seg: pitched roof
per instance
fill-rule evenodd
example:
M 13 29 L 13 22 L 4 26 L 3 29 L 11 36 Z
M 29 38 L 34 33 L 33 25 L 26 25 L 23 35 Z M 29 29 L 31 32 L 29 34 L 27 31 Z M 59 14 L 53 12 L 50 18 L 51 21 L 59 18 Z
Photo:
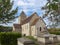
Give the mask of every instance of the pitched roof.
M 36 11 L 35 13 L 34 13 L 29 17 L 24 20 L 23 20 L 22 24 L 24 24 L 30 22 L 30 21 L 35 14 L 37 15 Z
M 41 19 L 45 25 L 46 25 L 46 24 L 42 18 L 40 17 L 36 19 L 32 22 L 31 26 L 36 24 L 39 19 Z
M 20 29 L 21 28 L 21 24 L 13 24 L 14 28 Z
M 44 22 L 45 26 L 46 24 L 43 19 L 43 18 L 40 17 L 40 19 Z
M 39 18 L 35 19 L 32 23 L 31 26 L 36 24 L 36 22 L 40 19 Z

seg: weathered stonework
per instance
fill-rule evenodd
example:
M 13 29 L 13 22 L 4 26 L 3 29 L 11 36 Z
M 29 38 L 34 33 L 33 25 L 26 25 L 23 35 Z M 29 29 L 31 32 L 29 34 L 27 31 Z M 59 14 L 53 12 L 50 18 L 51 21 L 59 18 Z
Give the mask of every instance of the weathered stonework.
M 60 41 L 60 39 L 59 35 L 57 40 L 57 37 L 54 35 L 49 34 L 48 29 L 47 31 L 46 25 L 42 18 L 37 15 L 37 13 L 32 14 L 32 15 L 27 18 L 27 17 L 23 11 L 20 16 L 18 18 L 18 24 L 14 24 L 13 27 L 13 32 L 18 32 L 22 34 L 22 36 L 32 36 L 38 40 L 40 43 L 41 41 L 40 45 L 42 43 L 44 45 L 48 45 L 46 44 L 50 45 L 56 45 L 53 43 L 57 43 L 58 41 L 59 39 Z M 18 44 L 19 45 L 19 44 L 24 45 L 20 43 L 22 42 L 20 42 L 18 41 Z M 51 43 L 52 44 L 50 44 L 50 43 Z

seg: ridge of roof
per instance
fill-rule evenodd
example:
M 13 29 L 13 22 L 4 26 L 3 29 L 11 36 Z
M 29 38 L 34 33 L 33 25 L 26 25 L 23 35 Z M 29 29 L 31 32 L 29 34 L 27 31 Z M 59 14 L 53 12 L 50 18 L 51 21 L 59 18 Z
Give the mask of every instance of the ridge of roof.
M 34 15 L 37 15 L 39 17 L 37 13 L 35 12 L 30 16 L 26 18 L 26 19 L 22 21 L 22 25 L 26 23 L 30 22 L 30 21 Z
M 35 25 L 38 20 L 40 19 L 44 22 L 45 26 L 46 24 L 42 18 L 40 17 L 33 21 L 32 25 L 31 23 L 31 26 Z

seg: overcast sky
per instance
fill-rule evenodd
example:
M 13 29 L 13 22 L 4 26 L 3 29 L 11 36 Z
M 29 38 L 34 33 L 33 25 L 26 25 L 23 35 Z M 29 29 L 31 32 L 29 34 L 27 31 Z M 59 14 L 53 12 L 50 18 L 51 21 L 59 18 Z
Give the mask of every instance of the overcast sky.
M 28 17 L 29 16 L 33 13 L 36 12 L 37 12 L 39 16 L 43 15 L 44 12 L 41 10 L 41 6 L 42 8 L 47 2 L 47 0 L 14 0 L 14 1 L 13 9 L 16 9 L 14 8 L 18 7 L 18 11 L 17 15 L 20 15 L 21 11 L 24 11 Z M 13 22 L 15 23 L 18 23 L 18 20 L 17 18 L 16 21 Z M 12 26 L 14 24 L 12 23 L 13 24 L 9 24 L 9 26 Z M 13 0 L 10 0 L 12 1 L 13 1 Z

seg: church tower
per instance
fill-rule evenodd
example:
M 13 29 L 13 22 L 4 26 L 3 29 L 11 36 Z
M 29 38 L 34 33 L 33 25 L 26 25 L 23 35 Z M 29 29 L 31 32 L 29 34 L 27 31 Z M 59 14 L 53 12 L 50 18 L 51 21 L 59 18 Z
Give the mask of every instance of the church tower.
M 25 13 L 24 12 L 23 10 L 18 18 L 18 23 L 21 24 L 23 20 L 25 20 L 27 17 Z

